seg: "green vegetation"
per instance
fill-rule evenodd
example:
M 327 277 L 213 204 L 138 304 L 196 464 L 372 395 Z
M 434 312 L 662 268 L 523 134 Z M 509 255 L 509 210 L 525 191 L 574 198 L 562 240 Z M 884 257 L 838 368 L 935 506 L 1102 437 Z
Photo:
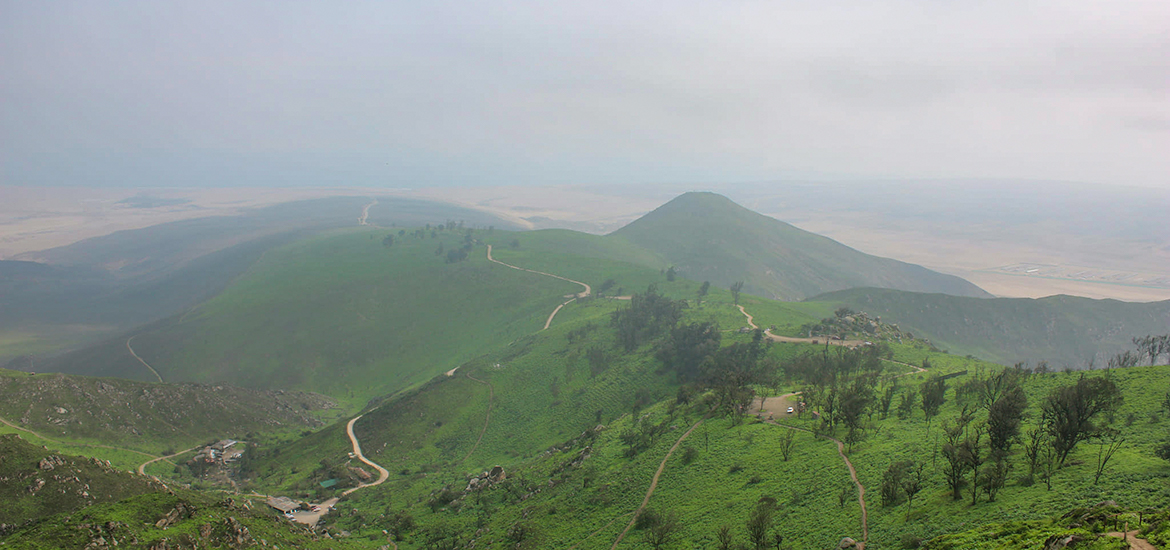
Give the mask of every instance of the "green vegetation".
M 463 227 L 456 221 L 414 228 L 352 228 L 327 232 L 270 249 L 223 292 L 198 307 L 60 359 L 78 370 L 147 379 L 154 375 L 127 346 L 167 380 L 221 381 L 268 390 L 0 372 L 0 388 L 15 398 L 0 406 L 0 416 L 71 445 L 115 444 L 101 451 L 123 468 L 142 462 L 131 450 L 160 454 L 225 436 L 250 441 L 229 481 L 240 489 L 318 502 L 341 498 L 315 535 L 287 528 L 287 522 L 236 497 L 194 492 L 109 494 L 106 502 L 61 503 L 73 514 L 22 526 L 0 542 L 32 548 L 39 539 L 64 548 L 119 536 L 119 545 L 180 544 L 214 547 L 231 535 L 288 547 L 380 546 L 393 539 L 398 548 L 830 548 L 847 536 L 875 548 L 986 548 L 1043 546 L 1054 537 L 1080 536 L 1079 547 L 1105 548 L 1120 541 L 1097 536 L 1123 517 L 1160 542 L 1170 527 L 1162 510 L 1170 503 L 1169 366 L 1055 373 L 1047 364 L 1003 366 L 939 351 L 946 343 L 873 306 L 877 295 L 977 308 L 1001 302 L 863 289 L 803 302 L 779 302 L 750 295 L 753 268 L 772 269 L 757 251 L 781 248 L 771 240 L 694 241 L 699 209 L 741 215 L 716 196 L 686 195 L 616 235 L 599 237 L 558 230 L 523 233 Z M 842 280 L 846 256 L 784 257 L 818 285 Z M 1098 363 L 1101 367 L 1155 362 L 1165 353 L 1158 338 L 1134 339 L 1135 351 Z M 378 474 L 353 454 L 345 424 L 359 410 L 353 429 L 365 456 L 391 472 L 387 482 L 345 494 Z M 737 305 L 775 335 L 816 337 L 776 343 L 753 329 Z M 325 413 L 323 397 L 274 388 L 325 392 L 342 405 Z M 147 473 L 187 475 L 184 468 L 159 461 Z M 594 294 L 581 297 L 579 284 L 533 272 L 542 271 L 589 284 Z M 44 517 L 47 512 L 22 504 L 13 517 Z M 728 261 L 720 278 L 695 269 Z M 1017 332 L 1035 335 L 1054 327 L 1019 324 Z M 178 522 L 165 530 L 151 526 L 173 512 Z M 750 217 L 746 220 L 786 236 L 785 228 Z M 865 490 L 865 520 L 851 468 Z M 642 233 L 660 232 L 660 240 L 638 241 Z M 861 263 L 872 274 L 890 266 Z M 323 531 L 348 537 L 320 540 Z M 812 238 L 816 250 L 836 250 Z
M 884 322 L 895 323 L 903 330 L 929 339 L 937 346 L 958 354 L 971 354 L 984 359 L 1010 365 L 1020 361 L 1034 364 L 1044 361 L 1054 365 L 1082 368 L 1092 365 L 1104 367 L 1110 357 L 1131 347 L 1134 336 L 1166 334 L 1170 312 L 1170 302 L 1135 303 L 1062 296 L 1034 299 L 981 299 L 870 288 L 860 288 L 826 294 L 810 299 L 810 303 L 819 303 L 832 310 L 842 306 L 880 316 Z
M 570 283 L 489 263 L 480 245 L 467 260 L 450 264 L 433 252 L 441 244 L 456 250 L 465 244 L 465 231 L 450 230 L 400 238 L 389 249 L 380 242 L 389 231 L 361 229 L 329 233 L 272 250 L 224 292 L 192 312 L 145 328 L 134 337 L 133 347 L 166 381 L 225 382 L 248 387 L 315 390 L 353 404 L 409 386 L 540 328 L 544 315 L 559 303 L 561 296 L 580 288 Z M 128 353 L 121 338 L 62 359 L 73 370 L 147 380 L 154 376 Z
M 296 392 L 259 391 L 229 386 L 206 386 L 195 384 L 151 384 L 111 378 L 96 378 L 58 374 L 31 374 L 0 369 L 0 391 L 10 398 L 0 402 L 0 418 L 46 438 L 45 444 L 74 451 L 89 446 L 84 452 L 107 459 L 126 467 L 144 462 L 149 457 L 125 451 L 133 450 L 154 455 L 169 454 L 207 441 L 230 438 L 252 440 L 299 435 L 301 431 L 322 426 L 324 420 L 334 420 L 338 412 L 331 401 L 319 395 Z

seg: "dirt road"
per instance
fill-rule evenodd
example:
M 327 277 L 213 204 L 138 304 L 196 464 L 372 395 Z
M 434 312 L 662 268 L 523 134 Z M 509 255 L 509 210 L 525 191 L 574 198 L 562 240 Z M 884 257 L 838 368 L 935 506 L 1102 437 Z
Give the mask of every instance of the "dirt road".
M 371 203 L 364 205 L 360 216 L 358 219 L 358 225 L 364 226 L 369 224 L 367 223 L 368 217 L 368 213 L 370 208 L 378 203 L 378 202 L 375 198 Z
M 1111 532 L 1107 533 L 1107 536 L 1123 539 L 1129 543 L 1129 548 L 1132 550 L 1157 550 L 1157 548 L 1144 539 L 1137 538 L 1136 535 L 1140 533 L 1139 529 L 1125 532 Z
M 366 458 L 362 453 L 360 442 L 356 437 L 353 430 L 354 424 L 364 415 L 360 415 L 348 421 L 346 429 L 348 437 L 351 441 L 354 455 L 362 462 L 376 469 L 379 473 L 379 477 L 376 481 L 366 484 L 360 484 L 343 492 L 341 496 L 346 496 L 360 489 L 379 485 L 385 482 L 389 476 L 389 472 L 384 468 Z
M 551 277 L 580 285 L 584 287 L 584 291 L 574 295 L 567 301 L 559 305 L 548 317 L 542 330 L 548 329 L 557 313 L 565 306 L 577 299 L 591 295 L 591 288 L 588 284 L 549 273 L 522 268 L 499 261 L 492 257 L 492 244 L 487 245 L 487 259 L 492 262 L 514 269 Z
M 129 337 L 126 343 L 126 347 L 132 356 L 148 369 L 155 375 L 158 380 L 162 384 L 163 380 L 157 371 L 152 367 L 148 363 L 135 353 L 135 352 L 131 346 L 131 342 L 136 335 Z
M 808 338 L 780 336 L 771 333 L 769 329 L 765 329 L 764 332 L 765 337 L 772 341 L 788 343 L 807 343 L 816 344 L 827 343 L 830 345 L 854 348 L 865 344 L 865 342 L 860 340 L 833 340 L 826 337 Z M 738 308 L 747 319 L 749 326 L 754 329 L 760 328 L 754 322 L 753 316 L 747 313 L 742 305 L 737 305 Z
M 193 451 L 199 447 L 193 447 L 170 455 L 154 458 L 139 465 L 137 471 L 141 475 L 146 475 L 145 469 L 148 465 L 161 460 L 166 460 L 169 462 L 170 459 L 185 453 Z

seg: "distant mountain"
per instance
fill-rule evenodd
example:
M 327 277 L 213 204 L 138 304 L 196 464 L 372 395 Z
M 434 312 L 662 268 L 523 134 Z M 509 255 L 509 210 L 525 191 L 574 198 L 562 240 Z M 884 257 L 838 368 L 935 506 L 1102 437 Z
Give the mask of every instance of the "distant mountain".
M 1016 298 L 977 299 L 936 294 L 916 293 L 885 289 L 858 288 L 813 297 L 810 301 L 824 302 L 882 316 L 884 322 L 897 323 L 900 328 L 928 338 L 937 346 L 959 354 L 969 354 L 1003 363 L 1048 361 L 1058 368 L 1065 365 L 1081 367 L 1093 359 L 1100 368 L 1111 355 L 1133 348 L 1131 339 L 1136 336 L 1170 333 L 1170 301 L 1139 303 L 1092 299 L 1062 295 L 1038 299 Z
M 680 196 L 612 234 L 659 255 L 677 267 L 682 276 L 695 280 L 706 280 L 723 287 L 743 280 L 745 292 L 778 299 L 796 300 L 831 291 L 860 287 L 875 287 L 986 298 L 992 295 L 960 278 L 938 273 L 917 265 L 865 254 L 828 238 L 805 231 L 783 222 L 747 209 L 718 194 L 694 191 Z

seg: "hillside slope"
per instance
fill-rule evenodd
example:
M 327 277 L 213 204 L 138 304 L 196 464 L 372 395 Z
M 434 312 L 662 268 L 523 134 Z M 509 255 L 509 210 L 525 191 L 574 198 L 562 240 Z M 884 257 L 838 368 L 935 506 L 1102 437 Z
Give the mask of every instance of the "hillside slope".
M 884 321 L 898 324 L 900 328 L 928 338 L 938 346 L 960 354 L 971 354 L 1006 364 L 1024 361 L 1034 363 L 1044 360 L 1057 364 L 1080 366 L 1093 359 L 1102 367 L 1106 358 L 1130 348 L 1133 336 L 1170 333 L 1170 302 L 1136 303 L 1075 297 L 1061 295 L 1038 299 L 1016 298 L 981 299 L 870 288 L 862 288 L 829 293 L 808 300 L 828 304 L 832 308 L 843 306 L 881 316 Z
M 84 457 L 58 454 L 30 444 L 15 436 L 0 435 L 0 495 L 5 505 L 0 507 L 0 544 L 6 548 L 32 549 L 121 548 L 143 549 L 174 548 L 249 548 L 253 547 L 316 548 L 370 548 L 368 541 L 325 539 L 278 517 L 264 506 L 239 497 L 225 497 L 220 494 L 171 489 L 153 479 L 116 470 L 103 461 Z
M 680 196 L 614 233 L 609 237 L 627 240 L 659 255 L 677 267 L 683 276 L 725 287 L 736 281 L 744 281 L 746 292 L 777 299 L 796 300 L 835 290 L 858 287 L 876 287 L 977 297 L 991 297 L 986 292 L 960 278 L 935 272 L 919 266 L 863 253 L 837 242 L 749 210 L 718 194 L 692 192 Z
M 268 250 L 324 230 L 356 226 L 361 213 L 368 213 L 366 224 L 408 226 L 457 221 L 479 226 L 512 227 L 510 222 L 485 213 L 436 202 L 398 198 L 337 197 L 286 203 L 247 211 L 235 216 L 219 216 L 172 222 L 141 229 L 121 231 L 48 250 L 22 254 L 18 260 L 0 261 L 0 366 L 15 356 L 46 354 L 178 313 L 219 293 Z
M 30 374 L 0 369 L 0 392 L 7 397 L 0 402 L 0 419 L 48 438 L 84 445 L 90 442 L 158 454 L 168 449 L 181 449 L 211 440 L 230 438 L 246 439 L 248 434 L 296 431 L 322 426 L 317 414 L 334 406 L 331 401 L 319 395 L 300 392 L 259 391 L 229 386 L 206 386 L 194 384 L 154 384 L 111 378 L 96 378 L 59 374 Z
M 227 383 L 257 389 L 297 389 L 320 392 L 361 405 L 367 399 L 414 384 L 540 328 L 549 312 L 564 300 L 563 295 L 579 291 L 579 285 L 487 262 L 485 246 L 473 246 L 463 261 L 449 262 L 439 248 L 455 253 L 465 246 L 466 230 L 403 234 L 387 229 L 354 229 L 328 233 L 273 249 L 219 295 L 195 309 L 45 363 L 37 369 L 150 381 L 158 378 L 127 349 L 127 339 L 133 334 L 132 350 L 167 382 Z M 395 240 L 388 248 L 383 240 L 390 235 Z

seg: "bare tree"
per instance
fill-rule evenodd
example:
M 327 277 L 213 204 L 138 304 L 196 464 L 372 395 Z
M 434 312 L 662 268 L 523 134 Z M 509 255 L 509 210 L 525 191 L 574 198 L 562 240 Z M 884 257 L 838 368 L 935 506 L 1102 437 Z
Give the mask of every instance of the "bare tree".
M 790 429 L 786 429 L 784 434 L 781 436 L 779 441 L 781 454 L 784 461 L 788 461 L 795 442 L 795 430 Z
M 1094 438 L 1098 445 L 1097 462 L 1094 483 L 1099 483 L 1099 479 L 1106 468 L 1109 461 L 1125 441 L 1119 430 L 1111 428 L 1105 428 L 1096 434 Z
M 744 285 L 744 282 L 741 281 L 731 284 L 730 289 L 729 289 L 733 297 L 734 304 L 738 306 L 740 295 Z

